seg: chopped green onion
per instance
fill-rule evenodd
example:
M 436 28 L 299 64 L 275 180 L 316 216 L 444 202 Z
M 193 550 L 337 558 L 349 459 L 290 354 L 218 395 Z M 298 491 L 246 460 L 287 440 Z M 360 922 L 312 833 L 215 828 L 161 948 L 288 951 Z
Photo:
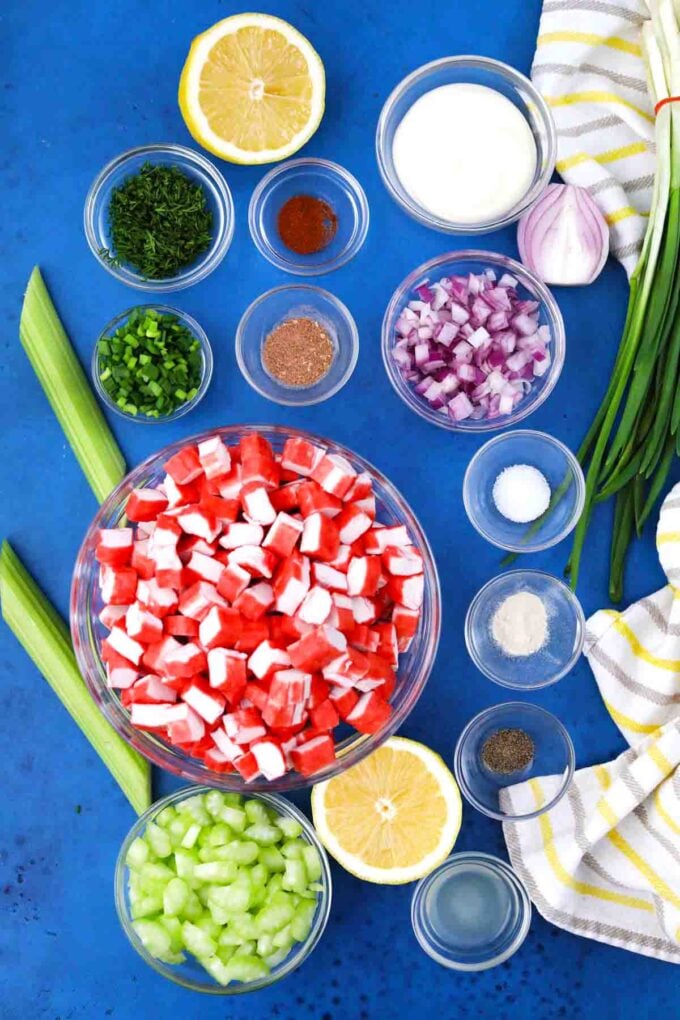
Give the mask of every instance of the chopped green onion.
M 35 266 L 29 280 L 24 299 L 20 321 L 20 340 L 63 430 L 98 501 L 102 502 L 125 476 L 125 463 L 121 452 L 104 418 L 52 302 L 39 269 Z
M 27 571 L 8 542 L 4 541 L 0 553 L 0 601 L 3 618 L 108 768 L 139 815 L 150 806 L 150 768 L 148 763 L 116 734 L 92 698 L 80 674 L 73 651 L 67 626 Z

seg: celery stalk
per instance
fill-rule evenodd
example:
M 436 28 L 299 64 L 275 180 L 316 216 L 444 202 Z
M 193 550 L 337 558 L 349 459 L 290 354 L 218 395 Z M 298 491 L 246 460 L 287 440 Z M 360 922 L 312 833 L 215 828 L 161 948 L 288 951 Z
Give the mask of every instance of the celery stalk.
M 122 740 L 111 727 L 92 698 L 80 674 L 73 651 L 67 626 L 27 571 L 8 542 L 4 540 L 0 553 L 0 601 L 3 618 L 113 775 L 135 810 L 140 814 L 150 806 L 150 767 L 148 762 Z
M 94 395 L 55 309 L 38 267 L 34 267 L 24 297 L 20 321 L 20 340 L 65 434 L 98 501 L 102 502 L 122 479 L 126 473 L 124 459 L 97 403 Z

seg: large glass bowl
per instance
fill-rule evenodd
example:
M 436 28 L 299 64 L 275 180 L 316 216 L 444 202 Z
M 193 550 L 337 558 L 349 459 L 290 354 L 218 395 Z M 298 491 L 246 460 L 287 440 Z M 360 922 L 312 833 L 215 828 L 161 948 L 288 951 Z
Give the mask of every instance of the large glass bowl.
M 557 303 L 550 291 L 541 280 L 517 261 L 501 254 L 476 250 L 465 250 L 443 254 L 421 265 L 405 278 L 394 292 L 383 318 L 381 347 L 384 364 L 390 383 L 407 406 L 422 418 L 442 428 L 454 431 L 480 433 L 504 429 L 526 418 L 545 401 L 558 381 L 564 362 L 566 348 L 564 322 Z M 509 414 L 487 419 L 466 419 L 456 422 L 446 413 L 432 408 L 403 377 L 392 355 L 396 339 L 395 327 L 404 306 L 417 297 L 416 288 L 427 281 L 433 283 L 442 278 L 453 275 L 480 274 L 487 269 L 493 269 L 500 278 L 506 272 L 515 277 L 519 284 L 518 293 L 521 298 L 539 301 L 539 324 L 549 326 L 551 336 L 550 346 L 551 362 L 546 374 L 533 380 L 531 388 Z
M 379 746 L 401 726 L 417 702 L 432 669 L 439 641 L 441 621 L 441 596 L 438 576 L 430 546 L 422 528 L 410 507 L 390 482 L 367 461 L 341 445 L 315 435 L 285 427 L 262 425 L 236 425 L 216 429 L 172 443 L 145 461 L 126 477 L 103 504 L 87 532 L 76 561 L 71 591 L 70 617 L 72 638 L 79 667 L 93 696 L 106 717 L 120 735 L 155 765 L 191 781 L 242 792 L 260 790 L 283 792 L 306 787 L 336 775 L 360 761 Z M 391 702 L 394 711 L 385 726 L 372 735 L 338 731 L 336 742 L 337 760 L 309 778 L 292 771 L 272 782 L 259 778 L 246 785 L 239 775 L 216 773 L 198 759 L 191 757 L 154 734 L 134 728 L 116 692 L 107 686 L 105 670 L 100 655 L 101 643 L 107 632 L 98 619 L 102 604 L 98 583 L 98 564 L 95 558 L 98 529 L 118 527 L 122 522 L 128 495 L 134 487 L 158 485 L 164 475 L 163 466 L 167 459 L 183 447 L 217 434 L 228 444 L 236 444 L 243 435 L 261 433 L 279 452 L 289 436 L 298 436 L 327 447 L 329 451 L 346 457 L 358 472 L 367 471 L 372 477 L 379 519 L 386 524 L 404 523 L 424 559 L 424 598 L 419 629 L 407 653 L 400 656 L 397 680 Z
M 547 103 L 530 80 L 510 66 L 499 61 L 484 57 L 461 55 L 438 59 L 416 69 L 396 86 L 384 104 L 378 123 L 376 135 L 376 151 L 379 170 L 385 185 L 394 200 L 412 217 L 430 228 L 452 234 L 477 234 L 493 231 L 516 221 L 533 203 L 549 182 L 553 172 L 556 158 L 556 131 L 553 118 Z M 402 185 L 393 158 L 393 144 L 396 131 L 409 108 L 424 94 L 438 87 L 457 83 L 469 83 L 488 87 L 504 95 L 526 118 L 535 141 L 537 158 L 534 176 L 525 194 L 502 216 L 475 223 L 456 223 L 437 216 L 420 204 Z M 455 130 L 455 126 L 442 125 L 441 130 Z
M 151 956 L 134 929 L 128 893 L 129 870 L 126 863 L 126 857 L 130 846 L 135 839 L 143 835 L 148 825 L 166 808 L 188 798 L 209 792 L 210 787 L 189 786 L 174 792 L 151 806 L 133 825 L 121 847 L 116 864 L 114 883 L 115 904 L 120 922 L 131 944 L 147 963 L 163 976 L 188 989 L 220 995 L 231 995 L 255 991 L 273 984 L 288 975 L 303 963 L 317 945 L 325 929 L 330 912 L 332 893 L 331 871 L 327 855 L 307 817 L 288 801 L 278 796 L 263 795 L 253 798 L 263 801 L 267 807 L 275 809 L 278 813 L 298 821 L 303 829 L 302 838 L 315 847 L 321 860 L 322 872 L 316 912 L 311 929 L 305 941 L 295 945 L 287 957 L 266 976 L 250 982 L 238 982 L 224 986 L 218 984 L 193 956 L 187 953 L 187 960 L 181 964 L 169 964 Z

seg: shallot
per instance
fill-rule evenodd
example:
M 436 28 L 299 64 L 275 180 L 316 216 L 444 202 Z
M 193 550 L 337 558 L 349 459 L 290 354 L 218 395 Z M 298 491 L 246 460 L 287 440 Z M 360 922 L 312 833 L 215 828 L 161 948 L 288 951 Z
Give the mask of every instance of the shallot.
M 545 375 L 551 363 L 549 326 L 539 324 L 539 301 L 520 298 L 517 278 L 506 272 L 499 278 L 490 268 L 481 273 L 444 277 L 432 284 L 426 280 L 416 288 L 416 297 L 401 310 L 395 325 L 396 336 L 392 356 L 403 378 L 431 407 L 457 422 L 467 419 L 492 419 L 510 414 L 531 388 L 534 380 Z

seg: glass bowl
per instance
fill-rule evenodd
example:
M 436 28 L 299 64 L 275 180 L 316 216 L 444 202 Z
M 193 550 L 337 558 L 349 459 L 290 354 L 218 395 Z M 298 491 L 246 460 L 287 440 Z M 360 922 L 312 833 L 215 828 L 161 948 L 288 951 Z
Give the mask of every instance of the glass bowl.
M 556 577 L 542 571 L 518 569 L 498 575 L 481 588 L 470 604 L 465 621 L 465 638 L 468 651 L 478 669 L 498 685 L 514 689 L 537 689 L 556 683 L 574 667 L 582 651 L 585 634 L 585 617 L 579 601 L 569 587 Z M 545 606 L 548 622 L 548 636 L 544 645 L 535 653 L 525 656 L 513 656 L 504 653 L 492 636 L 491 623 L 494 613 L 505 599 L 520 592 L 529 592 L 539 597 Z
M 262 396 L 280 404 L 292 406 L 306 406 L 322 402 L 337 393 L 351 377 L 357 362 L 359 350 L 359 337 L 355 321 L 346 306 L 332 294 L 316 286 L 305 284 L 293 284 L 276 287 L 257 298 L 245 311 L 238 325 L 235 344 L 237 362 L 245 379 Z M 335 355 L 329 370 L 321 379 L 311 386 L 295 387 L 282 384 L 265 369 L 262 359 L 262 350 L 264 342 L 273 329 L 284 321 L 305 316 L 317 321 L 327 332 L 333 344 Z
M 513 869 L 504 861 L 492 855 L 476 852 L 466 852 L 453 855 L 417 884 L 412 897 L 411 919 L 414 932 L 421 947 L 436 962 L 451 969 L 471 972 L 489 969 L 505 961 L 520 948 L 529 930 L 531 919 L 531 903 L 526 888 Z
M 370 214 L 365 192 L 356 178 L 340 165 L 323 159 L 303 158 L 287 162 L 274 168 L 265 175 L 253 193 L 249 207 L 249 226 L 252 238 L 260 253 L 277 268 L 296 275 L 315 276 L 330 272 L 349 262 L 362 247 L 368 231 Z M 292 197 L 300 194 L 313 196 L 326 202 L 337 214 L 337 231 L 331 243 L 321 251 L 309 254 L 299 254 L 287 248 L 279 236 L 277 222 L 280 209 Z
M 109 409 L 125 419 L 145 424 L 166 424 L 183 416 L 196 407 L 206 393 L 211 380 L 213 369 L 213 358 L 212 351 L 207 335 L 198 322 L 185 312 L 171 306 L 156 304 L 145 304 L 130 307 L 112 319 L 102 331 L 94 347 L 91 362 L 91 374 L 96 392 Z M 199 342 L 202 360 L 201 381 L 194 397 L 181 405 L 174 412 L 155 418 L 140 414 L 132 414 L 120 408 L 112 399 L 100 381 L 98 345 L 101 339 L 111 336 L 129 317 L 134 310 L 154 310 L 162 314 L 170 314 L 176 317 L 182 325 L 188 329 Z
M 191 286 L 208 276 L 222 261 L 231 243 L 234 227 L 234 208 L 230 190 L 225 180 L 213 164 L 202 155 L 186 147 L 174 144 L 154 144 L 134 148 L 124 152 L 107 164 L 96 177 L 87 195 L 84 211 L 84 228 L 89 247 L 101 265 L 117 279 L 136 289 L 158 292 L 179 290 Z M 146 162 L 180 168 L 190 179 L 203 186 L 213 218 L 213 238 L 210 247 L 191 264 L 172 277 L 163 279 L 147 279 L 127 264 L 115 265 L 101 253 L 110 247 L 111 242 L 108 218 L 108 210 L 112 191 L 141 169 Z
M 574 748 L 566 729 L 558 719 L 543 708 L 527 703 L 514 702 L 493 706 L 474 717 L 463 730 L 454 751 L 454 772 L 462 793 L 471 805 L 486 816 L 503 821 L 517 821 L 534 818 L 555 806 L 567 790 L 573 776 L 575 765 Z M 532 762 L 520 771 L 507 774 L 492 772 L 481 759 L 485 742 L 493 733 L 505 728 L 520 728 L 534 740 L 534 756 Z M 521 790 L 509 792 L 518 784 L 525 784 Z
M 495 437 L 482 446 L 473 457 L 465 473 L 463 484 L 463 500 L 468 517 L 480 535 L 496 546 L 511 551 L 527 553 L 547 549 L 563 540 L 578 523 L 585 501 L 585 479 L 578 460 L 566 446 L 548 434 L 531 430 L 518 430 Z M 493 496 L 494 484 L 500 473 L 512 465 L 531 465 L 541 472 L 550 486 L 551 502 L 548 510 L 533 522 L 516 523 L 503 516 L 496 507 Z
M 186 963 L 169 964 L 156 958 L 150 954 L 133 928 L 127 887 L 129 870 L 126 864 L 126 855 L 131 844 L 164 809 L 190 797 L 210 792 L 210 786 L 189 786 L 174 792 L 151 806 L 132 826 L 121 847 L 115 867 L 114 890 L 116 908 L 121 925 L 130 942 L 146 963 L 163 976 L 188 989 L 220 995 L 242 994 L 270 986 L 288 975 L 303 963 L 317 945 L 325 929 L 330 911 L 332 895 L 332 879 L 327 855 L 310 822 L 293 804 L 281 797 L 270 795 L 253 796 L 279 813 L 295 820 L 302 826 L 304 838 L 317 849 L 322 865 L 321 890 L 318 897 L 316 914 L 308 938 L 294 947 L 288 956 L 266 976 L 251 982 L 237 983 L 223 986 L 216 982 L 194 957 L 187 953 Z
M 234 425 L 213 430 L 174 442 L 146 460 L 129 474 L 103 503 L 87 532 L 76 561 L 71 589 L 70 610 L 71 634 L 79 667 L 93 697 L 112 726 L 126 741 L 154 764 L 190 781 L 241 792 L 263 790 L 281 793 L 307 787 L 341 773 L 364 758 L 379 746 L 401 726 L 415 705 L 429 677 L 437 651 L 441 624 L 441 596 L 438 575 L 427 537 L 410 507 L 389 480 L 366 460 L 339 444 L 300 430 L 270 425 Z M 98 619 L 102 604 L 98 583 L 98 564 L 95 558 L 98 529 L 122 525 L 128 495 L 134 487 L 154 486 L 163 479 L 165 461 L 185 446 L 218 434 L 228 444 L 235 444 L 243 436 L 257 432 L 265 436 L 279 452 L 288 437 L 298 437 L 326 446 L 329 452 L 345 456 L 358 472 L 367 471 L 372 477 L 379 519 L 387 524 L 405 524 L 424 559 L 424 596 L 419 629 L 408 651 L 401 655 L 395 688 L 391 699 L 392 715 L 382 728 L 370 736 L 353 731 L 337 731 L 336 748 L 337 760 L 308 779 L 292 771 L 272 782 L 259 778 L 247 784 L 236 774 L 215 773 L 202 760 L 191 757 L 152 733 L 134 728 L 115 691 L 108 687 L 100 653 L 101 643 L 107 632 Z
M 551 112 L 544 99 L 528 78 L 502 62 L 483 57 L 464 55 L 439 59 L 418 68 L 399 83 L 385 102 L 378 123 L 376 135 L 376 149 L 378 165 L 384 184 L 394 200 L 412 217 L 430 228 L 452 234 L 479 234 L 495 230 L 517 221 L 533 203 L 549 182 L 554 169 L 556 154 L 556 132 Z M 424 94 L 435 88 L 453 83 L 470 83 L 489 87 L 505 96 L 525 117 L 533 134 L 537 151 L 537 161 L 534 177 L 525 195 L 500 218 L 475 223 L 456 223 L 440 218 L 422 206 L 402 187 L 394 162 L 392 152 L 395 133 L 407 110 Z
M 406 277 L 394 292 L 383 318 L 381 344 L 383 361 L 390 383 L 407 406 L 422 418 L 442 428 L 460 432 L 491 432 L 516 424 L 537 409 L 547 398 L 554 388 L 561 373 L 565 356 L 565 333 L 562 315 L 552 293 L 532 272 L 518 262 L 504 255 L 476 250 L 445 253 L 423 264 Z M 446 276 L 471 273 L 478 274 L 490 267 L 499 274 L 506 272 L 512 274 L 519 282 L 518 294 L 523 298 L 539 301 L 539 323 L 549 327 L 551 336 L 551 363 L 545 375 L 534 380 L 530 390 L 509 414 L 491 419 L 466 419 L 455 423 L 445 411 L 433 409 L 404 378 L 392 355 L 396 335 L 395 326 L 402 310 L 408 302 L 417 298 L 416 288 L 428 281 L 432 283 Z

